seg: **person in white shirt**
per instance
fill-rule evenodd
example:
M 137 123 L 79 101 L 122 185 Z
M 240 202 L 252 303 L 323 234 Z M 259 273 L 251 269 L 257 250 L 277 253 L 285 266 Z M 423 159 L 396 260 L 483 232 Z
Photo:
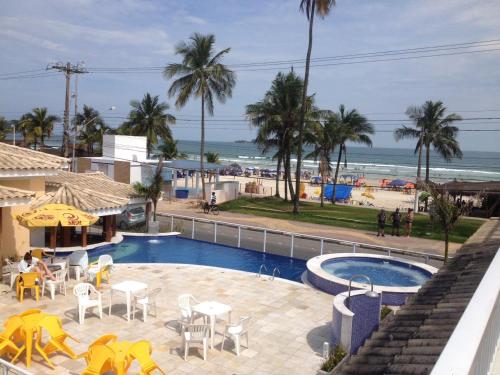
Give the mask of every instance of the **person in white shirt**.
M 47 276 L 52 280 L 56 280 L 54 276 L 45 263 L 41 260 L 37 258 L 32 256 L 30 252 L 27 252 L 24 257 L 19 263 L 18 268 L 20 273 L 39 272 L 41 276 L 42 282 Z

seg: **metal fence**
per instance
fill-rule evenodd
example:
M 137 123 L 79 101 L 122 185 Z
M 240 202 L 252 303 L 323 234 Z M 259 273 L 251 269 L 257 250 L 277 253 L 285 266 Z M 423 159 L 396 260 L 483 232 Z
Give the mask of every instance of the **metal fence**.
M 14 365 L 0 358 L 0 374 L 3 375 L 33 375 L 33 374 Z
M 208 219 L 164 213 L 159 213 L 159 219 L 163 230 L 180 232 L 182 237 L 205 241 L 225 245 L 306 260 L 318 255 L 335 253 L 358 252 L 396 256 L 411 260 L 420 261 L 438 267 L 442 266 L 444 257 L 439 255 L 406 250 L 338 239 L 277 230 L 267 228 L 227 222 Z

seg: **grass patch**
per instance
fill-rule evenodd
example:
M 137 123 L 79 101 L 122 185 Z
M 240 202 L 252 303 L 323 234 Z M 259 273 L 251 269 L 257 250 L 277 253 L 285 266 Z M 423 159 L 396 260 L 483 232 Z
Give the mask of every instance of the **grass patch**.
M 272 197 L 258 198 L 242 197 L 219 205 L 220 210 L 273 218 L 327 225 L 346 228 L 377 232 L 377 216 L 379 209 L 352 206 L 334 205 L 325 202 L 325 207 L 321 208 L 319 204 L 312 202 L 300 202 L 300 215 L 292 215 L 292 204 L 281 199 Z M 414 219 L 412 236 L 422 238 L 438 240 L 444 240 L 444 234 L 439 226 L 432 226 L 427 215 L 416 214 Z M 464 242 L 483 224 L 484 220 L 461 218 L 454 228 L 450 235 L 450 241 L 460 243 Z M 391 228 L 388 224 L 385 231 L 390 233 Z

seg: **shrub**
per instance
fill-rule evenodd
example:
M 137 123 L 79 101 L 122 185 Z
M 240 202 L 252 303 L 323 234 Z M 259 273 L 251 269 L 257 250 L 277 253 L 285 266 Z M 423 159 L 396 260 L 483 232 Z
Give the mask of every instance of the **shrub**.
M 382 320 L 386 318 L 393 310 L 386 306 L 383 306 L 381 310 L 380 316 L 380 320 Z
M 327 359 L 323 362 L 321 366 L 321 370 L 324 371 L 328 372 L 333 370 L 337 365 L 347 354 L 347 353 L 343 348 L 342 346 L 338 345 L 337 344 L 331 352 L 330 350 L 330 353 Z

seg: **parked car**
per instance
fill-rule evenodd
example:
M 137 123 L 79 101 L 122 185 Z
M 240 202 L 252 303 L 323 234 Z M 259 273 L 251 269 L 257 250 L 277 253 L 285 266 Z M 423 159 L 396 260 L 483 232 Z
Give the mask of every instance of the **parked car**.
M 127 229 L 138 224 L 145 222 L 146 220 L 144 207 L 140 206 L 136 207 L 128 208 L 117 216 L 117 223 L 119 228 L 123 230 L 123 229 Z

